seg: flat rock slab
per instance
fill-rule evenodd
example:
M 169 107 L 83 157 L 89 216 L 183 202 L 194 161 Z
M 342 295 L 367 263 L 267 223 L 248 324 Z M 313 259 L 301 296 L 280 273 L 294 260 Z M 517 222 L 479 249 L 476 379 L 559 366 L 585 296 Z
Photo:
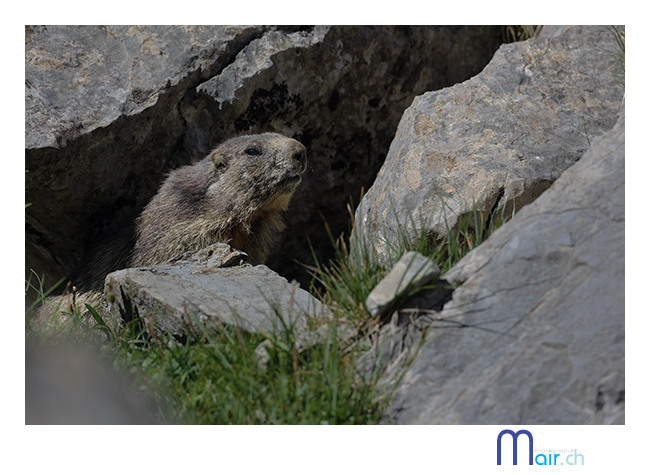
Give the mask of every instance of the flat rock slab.
M 565 170 L 582 157 L 594 139 L 614 126 L 624 93 L 624 88 L 617 73 L 620 69 L 615 55 L 616 47 L 614 34 L 603 26 L 566 27 L 559 36 L 535 38 L 524 42 L 502 45 L 491 61 L 480 74 L 460 84 L 418 96 L 404 113 L 386 159 L 374 183 L 361 202 L 355 216 L 356 226 L 375 247 L 379 257 L 389 261 L 387 243 L 397 242 L 401 234 L 420 235 L 421 231 L 440 236 L 453 227 L 460 217 L 479 207 L 487 221 L 490 211 L 502 210 L 507 216 L 533 201 Z
M 581 160 L 569 169 L 544 193 L 493 234 L 487 241 L 467 255 L 442 278 L 460 285 L 429 328 L 423 346 L 401 382 L 387 412 L 388 421 L 404 424 L 625 424 L 625 119 L 624 111 L 614 129 L 599 138 Z
M 210 329 L 219 328 L 221 324 L 236 325 L 249 332 L 260 332 L 277 334 L 287 326 L 293 325 L 296 341 L 299 346 L 307 345 L 317 337 L 317 324 L 325 319 L 331 318 L 327 307 L 308 293 L 264 266 L 245 266 L 214 268 L 197 261 L 180 261 L 175 263 L 146 268 L 136 268 L 121 270 L 108 275 L 105 284 L 105 294 L 112 294 L 115 298 L 105 308 L 106 316 L 113 322 L 127 321 L 138 316 L 153 323 L 157 330 L 177 336 L 186 335 L 186 324 L 193 324 L 196 318 Z

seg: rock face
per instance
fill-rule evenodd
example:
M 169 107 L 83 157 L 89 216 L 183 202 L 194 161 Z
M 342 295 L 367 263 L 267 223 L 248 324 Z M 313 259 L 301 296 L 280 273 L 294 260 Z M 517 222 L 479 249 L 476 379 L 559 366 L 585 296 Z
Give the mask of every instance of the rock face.
M 614 129 L 598 138 L 580 161 L 568 169 L 552 186 L 444 275 L 442 279 L 460 284 L 440 313 L 428 313 L 431 323 L 420 351 L 399 386 L 387 413 L 387 420 L 402 424 L 625 424 L 625 117 L 623 112 Z
M 490 63 L 481 73 L 462 84 L 418 96 L 404 114 L 384 165 L 356 212 L 355 221 L 357 229 L 373 242 L 380 257 L 389 261 L 386 242 L 397 241 L 400 227 L 413 232 L 408 222 L 412 219 L 417 232 L 424 231 L 435 237 L 455 225 L 459 216 L 469 213 L 476 204 L 488 212 L 504 209 L 510 215 L 513 205 L 517 211 L 533 200 L 587 151 L 590 141 L 614 126 L 624 92 L 623 85 L 618 82 L 614 35 L 606 27 L 567 27 L 521 43 L 502 45 Z
M 119 323 L 139 317 L 151 323 L 156 330 L 179 337 L 187 335 L 187 327 L 196 326 L 196 318 L 208 329 L 219 328 L 222 324 L 236 325 L 249 332 L 279 333 L 287 326 L 293 326 L 297 344 L 301 346 L 310 344 L 318 338 L 318 324 L 329 321 L 331 315 L 328 308 L 296 284 L 292 284 L 265 266 L 236 265 L 231 267 L 215 267 L 234 265 L 239 252 L 229 249 L 225 252 L 202 252 L 191 258 L 153 267 L 124 269 L 107 275 L 105 286 L 105 295 L 110 295 L 104 309 L 105 317 L 112 323 Z
M 326 217 L 335 235 L 347 228 L 346 202 L 370 185 L 384 159 L 401 114 L 416 94 L 457 83 L 479 72 L 502 41 L 499 27 L 274 27 L 50 26 L 26 28 L 25 50 L 26 96 L 26 200 L 32 204 L 26 211 L 26 267 L 49 276 L 46 287 L 69 272 L 81 258 L 85 245 L 121 227 L 123 220 L 132 219 L 148 201 L 169 170 L 198 160 L 224 139 L 246 133 L 280 132 L 306 144 L 310 164 L 288 214 L 288 229 L 275 255 L 288 253 L 303 263 L 312 261 L 307 236 L 324 262 L 331 249 L 319 211 Z M 307 283 L 306 271 L 289 259 L 274 258 L 269 264 L 291 278 L 297 274 Z

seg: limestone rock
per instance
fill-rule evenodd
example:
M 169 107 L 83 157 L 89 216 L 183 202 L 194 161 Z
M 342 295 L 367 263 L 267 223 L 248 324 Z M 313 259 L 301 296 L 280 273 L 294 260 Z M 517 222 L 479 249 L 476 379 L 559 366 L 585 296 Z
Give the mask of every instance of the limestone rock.
M 157 26 L 27 26 L 25 43 L 26 103 L 25 126 L 26 200 L 33 205 L 26 209 L 26 269 L 33 267 L 40 276 L 46 271 L 49 285 L 69 273 L 80 260 L 85 247 L 130 221 L 151 198 L 169 170 L 198 160 L 220 141 L 242 133 L 280 132 L 298 139 L 308 147 L 309 167 L 288 211 L 288 227 L 269 265 L 305 285 L 310 279 L 302 266 L 276 256 L 289 253 L 302 263 L 312 262 L 308 236 L 322 263 L 332 251 L 319 211 L 323 214 L 336 236 L 350 224 L 344 210 L 350 196 L 358 197 L 362 187 L 368 188 L 384 159 L 401 114 L 417 94 L 457 83 L 481 71 L 501 42 L 500 27 L 394 27 L 350 26 L 282 27 Z
M 387 412 L 387 420 L 402 424 L 625 424 L 625 117 L 623 113 L 612 130 L 596 140 L 581 160 L 570 168 L 546 191 L 441 277 L 461 285 L 455 289 L 450 300 L 432 320 L 422 347 L 400 384 Z
M 460 84 L 418 96 L 404 113 L 386 159 L 373 185 L 363 199 L 355 215 L 356 228 L 372 241 L 380 257 L 389 261 L 386 242 L 396 242 L 401 228 L 411 234 L 426 232 L 438 236 L 456 224 L 458 218 L 479 205 L 487 221 L 490 211 L 504 210 L 507 216 L 532 201 L 587 151 L 590 141 L 614 126 L 625 88 L 618 82 L 614 35 L 605 26 L 565 27 L 559 34 L 501 46 L 492 60 L 480 74 Z
M 186 335 L 187 326 L 197 326 L 197 320 L 209 329 L 218 329 L 224 324 L 241 327 L 245 331 L 279 335 L 284 328 L 293 327 L 298 346 L 309 345 L 317 341 L 323 330 L 320 325 L 331 320 L 329 309 L 295 283 L 291 283 L 266 267 L 245 265 L 221 268 L 212 267 L 209 261 L 194 260 L 184 260 L 148 268 L 134 268 L 117 271 L 108 275 L 105 284 L 105 319 L 114 324 L 140 317 L 152 325 L 157 331 L 179 337 Z
M 369 294 L 366 300 L 366 307 L 372 317 L 382 316 L 395 304 L 395 300 L 401 297 L 406 298 L 409 292 L 428 283 L 440 276 L 440 268 L 430 259 L 414 251 L 410 251 L 402 256 L 391 270 Z

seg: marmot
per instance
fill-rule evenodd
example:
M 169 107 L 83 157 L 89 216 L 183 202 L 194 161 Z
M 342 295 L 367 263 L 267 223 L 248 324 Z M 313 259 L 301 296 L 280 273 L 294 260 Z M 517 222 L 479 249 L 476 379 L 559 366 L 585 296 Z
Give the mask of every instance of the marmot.
M 247 253 L 251 264 L 263 264 L 284 227 L 281 214 L 285 211 L 306 167 L 306 148 L 299 142 L 276 133 L 239 137 L 226 141 L 197 164 L 181 168 L 171 173 L 136 222 L 137 239 L 133 252 L 131 266 L 136 267 L 159 264 L 183 252 L 195 252 L 211 244 L 229 240 L 232 247 Z
M 214 243 L 230 241 L 231 246 L 246 253 L 251 264 L 263 264 L 284 227 L 282 216 L 306 168 L 306 149 L 300 142 L 275 133 L 235 137 L 222 143 L 198 163 L 180 168 L 169 173 L 156 194 L 135 221 L 135 226 L 117 237 L 108 239 L 87 256 L 67 280 L 81 293 L 102 293 L 106 274 L 122 268 L 151 266 L 163 263 L 185 252 L 196 252 Z M 98 303 L 97 295 L 82 297 L 82 302 Z

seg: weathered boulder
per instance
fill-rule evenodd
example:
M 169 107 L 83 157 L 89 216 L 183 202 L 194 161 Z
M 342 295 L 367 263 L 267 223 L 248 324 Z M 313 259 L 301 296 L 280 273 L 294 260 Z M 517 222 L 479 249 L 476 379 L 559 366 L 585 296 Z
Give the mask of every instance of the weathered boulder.
M 292 328 L 297 345 L 304 346 L 316 342 L 326 329 L 332 317 L 328 308 L 295 283 L 291 283 L 265 266 L 235 265 L 241 254 L 225 245 L 215 245 L 191 257 L 166 264 L 147 268 L 133 268 L 121 270 L 108 275 L 105 282 L 104 316 L 111 325 L 119 325 L 137 318 L 144 319 L 147 328 L 181 338 L 187 335 L 188 328 L 197 329 L 197 320 L 208 329 L 218 329 L 225 325 L 238 326 L 245 331 L 279 335 L 287 328 Z M 213 254 L 212 249 L 220 246 L 227 248 L 226 253 L 218 249 Z
M 68 273 L 79 261 L 86 245 L 120 227 L 147 203 L 168 170 L 196 161 L 222 140 L 241 133 L 280 132 L 300 140 L 308 147 L 309 167 L 288 214 L 288 228 L 275 256 L 288 252 L 302 263 L 312 261 L 307 236 L 324 262 L 331 249 L 319 212 L 325 216 L 336 236 L 348 226 L 344 209 L 350 195 L 357 197 L 362 187 L 369 187 L 384 159 L 401 114 L 416 94 L 457 83 L 479 72 L 502 41 L 500 27 L 276 27 L 50 26 L 26 28 L 25 61 L 26 85 L 26 200 L 32 204 L 26 211 L 26 267 L 47 274 L 49 284 Z M 292 260 L 275 258 L 268 264 L 307 284 L 306 271 Z
M 480 206 L 487 221 L 491 211 L 502 210 L 507 214 L 520 209 L 535 198 L 584 154 L 593 139 L 614 126 L 625 88 L 619 83 L 614 34 L 606 28 L 598 26 L 569 27 L 520 43 L 502 45 L 492 60 L 481 73 L 462 84 L 418 96 L 404 114 L 384 165 L 355 214 L 356 230 L 372 242 L 382 260 L 390 260 L 387 243 L 396 242 L 402 233 L 429 233 L 433 239 L 455 225 L 459 217 Z
M 415 319 L 428 318 L 429 324 L 423 344 L 400 384 L 387 412 L 387 420 L 402 424 L 625 424 L 625 119 L 624 110 L 615 127 L 593 142 L 588 152 L 535 201 L 527 206 L 451 269 L 441 278 L 459 285 L 441 311 L 421 312 Z

